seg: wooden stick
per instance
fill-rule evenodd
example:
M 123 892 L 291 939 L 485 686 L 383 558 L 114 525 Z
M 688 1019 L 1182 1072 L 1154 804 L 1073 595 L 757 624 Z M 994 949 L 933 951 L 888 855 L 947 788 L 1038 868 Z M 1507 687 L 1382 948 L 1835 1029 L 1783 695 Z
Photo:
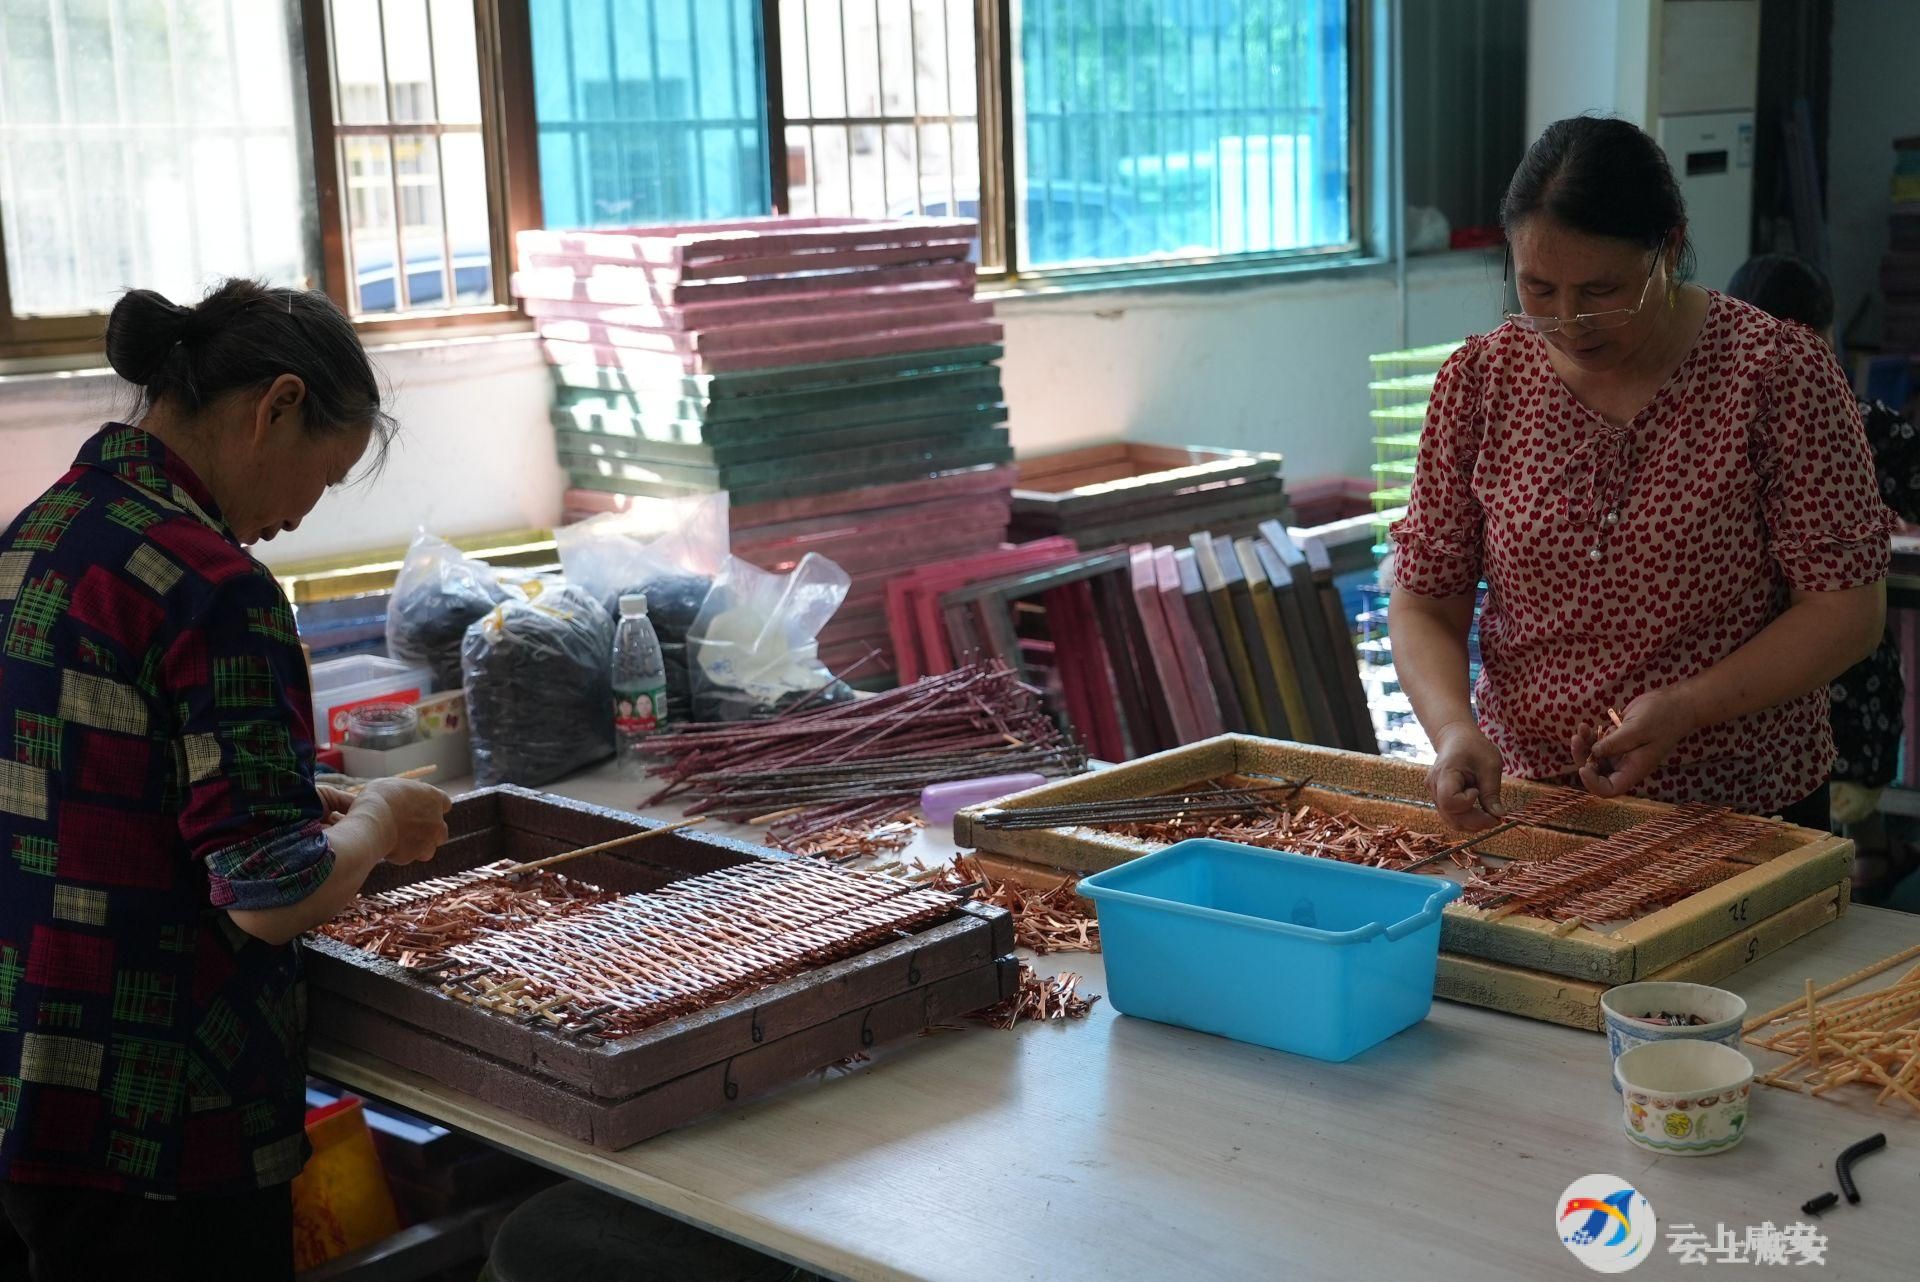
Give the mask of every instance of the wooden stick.
M 1920 944 L 1910 948 L 1833 982 L 1814 993 L 1814 999 L 1820 1000 L 1851 987 L 1905 962 L 1920 958 Z M 1803 999 L 1797 997 L 1768 1013 L 1749 1020 L 1743 1027 L 1743 1032 L 1749 1033 L 1788 1014 L 1803 1004 Z
M 428 764 L 405 771 L 390 777 L 395 779 L 406 780 L 414 780 L 427 778 L 438 772 L 438 766 L 433 764 Z M 366 781 L 343 790 L 353 795 L 359 795 L 371 781 Z
M 502 874 L 508 876 L 520 875 L 590 855 L 603 853 L 694 826 L 704 821 L 704 817 L 697 816 L 663 826 L 534 861 L 518 864 L 505 869 Z

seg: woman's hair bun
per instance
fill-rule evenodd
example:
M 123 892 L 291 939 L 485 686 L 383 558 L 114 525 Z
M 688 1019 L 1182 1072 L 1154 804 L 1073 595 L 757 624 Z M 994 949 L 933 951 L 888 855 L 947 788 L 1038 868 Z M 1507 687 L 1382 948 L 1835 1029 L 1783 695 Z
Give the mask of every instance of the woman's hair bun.
M 127 382 L 145 388 L 162 371 L 178 343 L 189 334 L 193 313 L 153 290 L 135 289 L 124 294 L 111 311 L 105 333 L 105 354 L 112 369 Z

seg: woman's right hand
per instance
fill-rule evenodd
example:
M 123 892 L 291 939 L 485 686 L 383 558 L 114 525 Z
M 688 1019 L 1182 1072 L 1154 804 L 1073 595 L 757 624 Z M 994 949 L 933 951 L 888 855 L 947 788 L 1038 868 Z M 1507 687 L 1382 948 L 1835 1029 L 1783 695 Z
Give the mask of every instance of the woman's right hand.
M 1433 737 L 1437 756 L 1427 775 L 1428 787 L 1442 820 L 1453 828 L 1466 831 L 1482 831 L 1496 826 L 1504 814 L 1500 800 L 1502 769 L 1500 752 L 1472 720 L 1457 720 L 1446 725 Z
M 443 790 L 415 780 L 376 779 L 365 785 L 348 812 L 349 816 L 364 814 L 376 824 L 387 848 L 386 863 L 406 864 L 430 858 L 449 837 L 445 817 L 453 803 Z

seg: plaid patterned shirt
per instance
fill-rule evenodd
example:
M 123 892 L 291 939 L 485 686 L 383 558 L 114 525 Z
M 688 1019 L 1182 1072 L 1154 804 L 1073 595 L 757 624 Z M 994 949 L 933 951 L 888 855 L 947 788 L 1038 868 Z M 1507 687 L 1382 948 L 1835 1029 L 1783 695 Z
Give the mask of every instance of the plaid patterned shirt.
M 284 1183 L 304 1164 L 304 1002 L 297 946 L 275 947 L 241 933 L 224 910 L 295 903 L 325 879 L 333 862 L 313 781 L 309 680 L 288 604 L 272 576 L 235 541 L 201 481 L 149 433 L 111 423 L 85 445 L 70 472 L 16 519 L 0 541 L 0 1179 L 163 1195 L 209 1193 Z

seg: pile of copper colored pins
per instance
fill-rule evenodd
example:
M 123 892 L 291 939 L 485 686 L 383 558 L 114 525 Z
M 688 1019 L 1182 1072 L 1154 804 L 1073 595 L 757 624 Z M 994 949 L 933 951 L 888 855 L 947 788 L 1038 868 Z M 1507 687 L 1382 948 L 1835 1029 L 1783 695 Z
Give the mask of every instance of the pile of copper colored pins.
M 877 826 L 839 825 L 811 832 L 802 839 L 785 841 L 782 847 L 790 852 L 838 863 L 897 854 L 911 844 L 915 836 L 925 825 L 919 818 L 908 816 L 881 823 Z
M 433 960 L 455 945 L 466 943 L 486 933 L 514 931 L 574 914 L 613 897 L 610 892 L 558 873 L 540 872 L 509 879 L 510 861 L 500 861 L 451 876 L 417 882 L 392 891 L 358 897 L 330 921 L 317 928 L 319 934 L 409 967 Z
M 956 855 L 950 864 L 922 883 L 932 888 L 956 893 L 969 890 L 975 901 L 1006 909 L 1013 918 L 1016 944 L 1040 955 L 1067 951 L 1100 952 L 1098 921 L 1090 903 L 1077 895 L 1077 877 L 1044 891 L 1032 889 L 1013 879 L 992 876 L 972 856 Z
M 931 677 L 874 697 L 793 711 L 767 721 L 679 727 L 648 739 L 644 749 L 654 776 L 666 783 L 646 804 L 686 796 L 688 814 L 706 814 L 732 822 L 767 824 L 773 842 L 793 851 L 824 839 L 833 848 L 845 830 L 882 829 L 914 814 L 922 789 L 932 784 L 1021 772 L 1058 776 L 1078 773 L 1086 767 L 1084 751 L 1060 732 L 1046 714 L 1038 691 L 1020 681 L 1004 664 L 997 661 Z
M 1100 996 L 1093 994 L 1084 995 L 1078 992 L 1079 976 L 1070 972 L 1054 977 L 1040 977 L 1026 962 L 1020 962 L 1018 988 L 1014 995 L 994 1005 L 970 1014 L 968 1018 L 1002 1030 L 1011 1030 L 1019 1024 L 1057 1020 L 1085 1019 Z
M 1896 1098 L 1920 1114 L 1920 965 L 1913 966 L 1895 983 L 1851 997 L 1838 996 L 1868 980 L 1920 957 L 1918 945 L 1818 989 L 1808 978 L 1803 997 L 1748 1021 L 1744 1029 L 1753 1044 L 1790 1056 L 1788 1062 L 1758 1078 L 1763 1084 L 1818 1096 L 1845 1085 L 1877 1089 L 1875 1103 L 1884 1106 Z
M 1384 868 L 1401 868 L 1447 856 L 1453 847 L 1449 839 L 1396 824 L 1370 824 L 1344 812 L 1331 814 L 1305 805 L 1263 818 L 1222 820 L 1204 815 L 1159 822 L 1115 824 L 1109 830 L 1128 837 L 1157 844 L 1169 844 L 1188 838 L 1203 837 Z M 1454 862 L 1460 867 L 1478 867 L 1478 857 L 1470 851 L 1459 851 Z

